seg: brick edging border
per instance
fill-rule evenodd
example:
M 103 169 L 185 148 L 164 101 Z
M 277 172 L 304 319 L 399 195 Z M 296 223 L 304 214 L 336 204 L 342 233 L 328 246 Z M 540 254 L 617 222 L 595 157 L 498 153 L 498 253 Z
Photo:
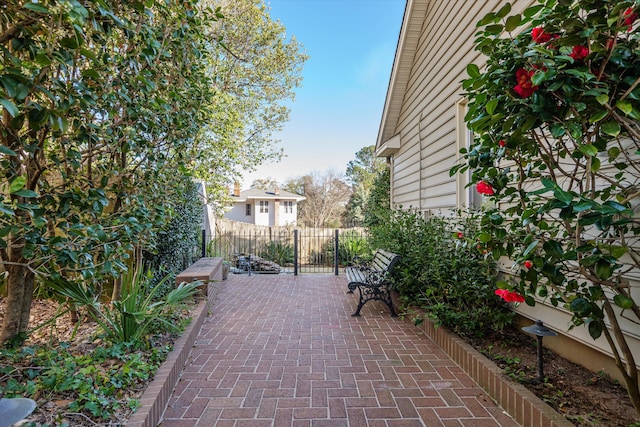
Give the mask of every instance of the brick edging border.
M 207 316 L 209 307 L 207 300 L 203 300 L 194 309 L 191 323 L 176 341 L 173 349 L 157 371 L 153 379 L 144 392 L 140 400 L 141 406 L 131 416 L 125 424 L 129 427 L 158 427 L 165 409 L 190 353 L 204 321 Z
M 434 321 L 426 319 L 417 327 L 442 349 L 493 399 L 518 423 L 524 427 L 574 427 L 574 425 L 522 385 L 513 381 L 493 362 L 459 337 L 443 327 L 435 327 Z M 412 316 L 405 316 L 404 321 L 413 323 Z

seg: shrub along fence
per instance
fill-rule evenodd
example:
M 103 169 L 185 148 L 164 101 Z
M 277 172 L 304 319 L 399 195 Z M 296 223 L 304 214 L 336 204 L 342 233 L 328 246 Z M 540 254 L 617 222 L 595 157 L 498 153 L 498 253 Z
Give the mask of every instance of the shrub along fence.
M 252 257 L 258 257 L 268 262 L 276 263 L 280 268 L 279 272 L 298 273 L 339 273 L 339 268 L 352 264 L 355 258 L 367 258 L 371 256 L 371 250 L 366 229 L 362 228 L 337 229 L 327 228 L 304 228 L 260 226 L 228 220 L 221 220 L 216 223 L 214 234 L 208 243 L 206 252 L 210 256 L 218 256 L 232 263 L 232 267 L 251 266 L 255 264 Z M 264 272 L 278 272 L 267 268 Z

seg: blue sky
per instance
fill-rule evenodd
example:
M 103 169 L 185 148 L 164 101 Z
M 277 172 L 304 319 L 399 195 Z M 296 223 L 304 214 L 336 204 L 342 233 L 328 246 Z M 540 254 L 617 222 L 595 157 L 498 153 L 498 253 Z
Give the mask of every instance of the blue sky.
M 286 157 L 278 163 L 260 166 L 255 172 L 245 172 L 242 188 L 247 188 L 256 178 L 271 178 L 281 182 L 313 172 L 325 173 L 328 169 L 343 174 L 348 162 L 355 159 L 355 153 L 363 147 L 375 144 L 404 11 L 405 0 L 265 0 L 273 20 L 279 20 L 286 29 L 287 38 L 293 35 L 303 46 L 309 58 L 304 66 L 302 87 L 298 88 L 295 101 L 291 104 L 290 121 L 285 124 L 283 131 L 276 134 Z

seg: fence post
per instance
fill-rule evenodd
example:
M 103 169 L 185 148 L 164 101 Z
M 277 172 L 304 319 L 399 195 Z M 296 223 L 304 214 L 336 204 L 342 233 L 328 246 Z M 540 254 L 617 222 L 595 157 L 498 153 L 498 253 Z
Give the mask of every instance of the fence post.
M 248 276 L 250 276 L 252 275 L 251 266 L 251 242 L 252 244 L 251 237 L 251 232 L 249 232 L 248 247 Z
M 335 232 L 334 253 L 334 271 L 336 276 L 340 275 L 339 274 L 339 253 L 338 255 L 339 247 L 339 230 L 335 228 Z
M 299 255 L 298 246 L 298 236 L 299 230 L 295 228 L 294 233 L 294 276 L 298 276 L 298 259 Z
M 206 257 L 206 230 L 204 229 L 202 229 L 202 239 L 201 256 L 202 258 Z

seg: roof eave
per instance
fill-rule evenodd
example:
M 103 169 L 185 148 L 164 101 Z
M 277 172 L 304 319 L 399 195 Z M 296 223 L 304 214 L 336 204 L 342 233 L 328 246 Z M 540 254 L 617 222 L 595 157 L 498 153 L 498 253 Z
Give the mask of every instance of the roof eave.
M 425 16 L 428 9 L 429 0 L 407 0 L 393 65 L 376 143 L 376 153 L 391 152 L 383 150 L 383 145 L 396 134 L 396 130 L 401 111 L 402 104 L 408 84 L 413 62 Z

